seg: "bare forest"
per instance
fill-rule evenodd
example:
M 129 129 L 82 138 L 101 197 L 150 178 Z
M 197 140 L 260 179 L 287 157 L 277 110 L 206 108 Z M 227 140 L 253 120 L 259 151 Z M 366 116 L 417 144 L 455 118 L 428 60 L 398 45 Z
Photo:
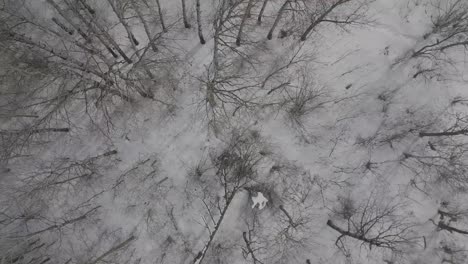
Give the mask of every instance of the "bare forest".
M 468 0 L 0 0 L 0 264 L 375 264 L 468 264 Z

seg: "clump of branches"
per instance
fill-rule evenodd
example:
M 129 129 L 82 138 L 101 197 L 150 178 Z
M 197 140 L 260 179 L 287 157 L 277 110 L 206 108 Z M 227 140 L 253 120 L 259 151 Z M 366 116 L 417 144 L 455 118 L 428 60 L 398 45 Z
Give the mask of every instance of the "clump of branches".
M 241 19 L 251 7 L 251 0 L 246 7 L 244 1 L 238 0 L 234 1 L 220 0 L 216 8 L 213 26 L 214 28 L 212 61 L 203 77 L 199 78 L 202 85 L 204 94 L 203 102 L 210 124 L 216 128 L 217 124 L 223 123 L 221 118 L 235 116 L 240 110 L 251 109 L 258 104 L 258 98 L 254 88 L 258 87 L 257 74 L 251 74 L 259 70 L 257 66 L 259 62 L 255 54 L 252 50 L 253 45 L 243 40 L 244 44 L 242 48 L 238 48 L 240 31 L 239 24 L 245 19 Z
M 244 17 L 253 6 L 255 1 L 230 1 L 222 0 L 217 7 L 214 24 L 214 38 L 213 59 L 204 76 L 199 79 L 203 86 L 204 98 L 203 102 L 210 120 L 214 123 L 220 123 L 222 116 L 229 118 L 238 114 L 243 110 L 252 110 L 260 107 L 280 104 L 277 95 L 290 85 L 293 78 L 290 74 L 297 65 L 310 61 L 311 57 L 302 50 L 303 44 L 292 45 L 284 56 L 278 56 L 273 62 L 272 68 L 266 68 L 261 65 L 271 64 L 267 57 L 265 51 L 271 51 L 262 43 L 248 42 L 244 39 L 242 48 L 233 45 L 233 31 L 237 32 L 237 26 L 243 21 Z M 239 11 L 241 18 L 236 15 Z
M 466 48 L 468 44 L 467 36 L 468 32 L 468 4 L 462 0 L 451 0 L 447 1 L 433 1 L 431 4 L 436 13 L 432 18 L 432 23 L 433 27 L 431 32 L 427 33 L 424 37 L 426 39 L 432 40 L 432 42 L 423 46 L 413 53 L 412 57 L 423 57 L 436 58 L 437 55 L 451 49 L 459 47 L 460 48 Z
M 308 73 L 303 70 L 303 73 L 299 77 L 300 79 L 297 86 L 292 86 L 288 89 L 284 89 L 284 101 L 280 104 L 286 108 L 286 115 L 294 127 L 304 129 L 304 118 L 314 111 L 321 108 L 330 101 L 325 100 L 327 96 L 325 89 L 317 86 L 313 81 Z
M 50 262 L 51 259 L 45 251 L 45 249 L 51 244 L 41 240 L 40 238 L 30 238 L 17 241 L 12 244 L 3 242 L 0 246 L 0 263 L 10 264 L 17 263 L 17 264 L 30 263 L 38 264 Z
M 122 259 L 122 254 L 136 238 L 133 234 L 123 238 L 127 234 L 119 234 L 118 230 L 110 230 L 102 227 L 100 221 L 103 208 L 98 201 L 102 194 L 113 189 L 102 188 L 102 183 L 106 180 L 101 177 L 115 164 L 117 151 L 111 150 L 95 156 L 77 160 L 67 159 L 57 159 L 52 162 L 40 165 L 34 173 L 19 173 L 21 182 L 15 184 L 15 190 L 2 193 L 0 200 L 3 209 L 0 213 L 0 248 L 5 249 L 0 253 L 0 257 L 17 258 L 13 263 L 33 263 L 42 264 L 48 262 L 78 262 L 97 263 L 114 259 Z M 134 168 L 126 173 L 137 172 L 141 173 L 132 184 L 128 183 L 130 197 L 136 196 L 136 191 L 130 188 L 134 184 L 144 186 L 153 190 L 154 184 L 165 182 L 160 179 L 151 180 L 157 172 L 157 167 L 152 159 L 150 169 L 140 170 Z M 87 249 L 74 252 L 69 251 L 70 247 L 82 249 L 83 245 Z M 119 177 L 116 184 L 122 186 L 124 182 L 123 177 Z M 22 246 L 27 241 L 34 241 L 26 247 Z M 128 203 L 135 202 L 128 198 Z M 131 253 L 128 258 L 134 258 Z M 110 188 L 117 189 L 116 185 Z
M 404 153 L 401 163 L 415 175 L 414 184 L 422 183 L 424 185 L 431 185 L 438 186 L 442 184 L 454 190 L 466 190 L 468 182 L 466 175 L 468 171 L 467 154 L 467 144 L 466 137 L 468 134 L 468 121 L 464 114 L 459 113 L 449 114 L 449 120 L 451 119 L 451 125 L 444 129 L 438 129 L 439 126 L 446 126 L 445 123 L 441 124 L 438 123 L 424 129 L 419 130 L 419 136 L 424 144 L 420 149 L 410 152 Z
M 464 225 L 466 225 L 467 221 L 468 214 L 468 210 L 461 208 L 452 208 L 448 206 L 441 206 L 437 211 L 438 218 L 429 220 L 437 227 L 438 231 L 444 230 L 450 233 L 457 233 L 463 235 L 468 235 L 468 231 Z
M 370 23 L 366 18 L 367 9 L 372 0 L 336 0 L 332 1 L 318 0 L 314 2 L 315 6 L 311 11 L 310 9 L 312 20 L 300 37 L 301 41 L 305 41 L 310 33 L 321 23 L 330 23 L 338 26 L 344 29 L 346 27 L 352 25 L 362 25 Z
M 86 114 L 90 117 L 96 117 L 95 108 L 101 112 L 106 124 L 111 126 L 110 115 L 117 98 L 126 102 L 133 102 L 135 93 L 168 106 L 164 99 L 155 96 L 155 86 L 168 86 L 156 72 L 164 72 L 160 70 L 165 65 L 175 61 L 174 56 L 166 56 L 168 47 L 162 44 L 157 56 L 148 50 L 154 50 L 156 43 L 161 43 L 163 33 L 154 33 L 148 28 L 147 19 L 143 14 L 139 5 L 132 5 L 131 1 L 107 1 L 119 22 L 118 26 L 122 26 L 128 34 L 130 46 L 134 53 L 130 55 L 123 51 L 122 43 L 118 43 L 110 33 L 108 23 L 91 4 L 84 1 L 66 1 L 46 0 L 44 8 L 49 8 L 55 15 L 50 22 L 43 17 L 32 15 L 31 8 L 32 3 L 26 1 L 18 2 L 9 0 L 4 2 L 0 10 L 0 34 L 2 38 L 0 45 L 4 51 L 14 54 L 11 58 L 14 64 L 19 64 L 19 67 L 7 67 L 6 71 L 18 73 L 18 75 L 3 83 L 8 90 L 31 78 L 26 73 L 41 81 L 24 87 L 22 93 L 8 91 L 8 95 L 16 100 L 27 98 L 40 100 L 35 102 L 20 101 L 18 109 L 32 108 L 35 114 L 15 113 L 8 114 L 17 117 L 21 116 L 25 120 L 34 116 L 42 117 L 40 107 L 55 108 L 59 111 L 74 104 L 81 104 L 80 110 L 86 108 Z M 143 47 L 133 34 L 127 16 L 128 12 L 136 12 L 140 22 L 147 30 L 148 44 Z M 68 121 L 73 120 L 70 113 L 67 117 L 61 119 Z M 124 62 L 118 60 L 120 54 Z M 5 78 L 13 75 L 4 75 Z M 53 98 L 45 101 L 44 98 Z M 112 54 L 113 59 L 108 57 Z M 53 82 L 63 82 L 58 84 Z
M 441 241 L 438 248 L 436 249 L 441 262 L 442 263 L 457 264 L 461 264 L 465 262 L 468 257 L 467 251 L 466 251 L 465 247 L 459 245 L 452 241 Z
M 21 179 L 23 187 L 21 191 L 25 197 L 32 198 L 50 199 L 65 189 L 69 193 L 73 190 L 79 192 L 82 187 L 91 184 L 103 175 L 103 171 L 115 162 L 115 156 L 118 150 L 111 150 L 96 156 L 91 157 L 79 160 L 74 160 L 69 158 L 57 159 L 49 163 L 42 164 L 33 172 L 27 174 Z
M 466 50 L 468 46 L 468 4 L 462 0 L 449 0 L 447 1 L 431 1 L 430 6 L 434 14 L 431 18 L 432 22 L 432 30 L 424 35 L 425 43 L 415 49 L 411 55 L 411 58 L 422 58 L 423 66 L 419 66 L 418 71 L 414 74 L 414 78 L 420 75 L 425 76 L 442 78 L 438 72 L 450 66 L 452 70 L 457 71 L 457 64 L 456 57 L 453 52 L 460 50 Z
M 368 246 L 370 251 L 373 248 L 381 248 L 393 251 L 403 251 L 407 247 L 417 243 L 417 238 L 412 234 L 412 230 L 413 225 L 403 211 L 405 205 L 393 199 L 387 200 L 385 198 L 377 197 L 375 193 L 371 193 L 366 199 L 361 202 L 356 202 L 345 197 L 340 199 L 340 206 L 334 210 L 335 215 L 335 219 L 329 219 L 326 224 L 339 234 L 335 244 L 338 248 L 344 252 L 348 252 L 346 241 L 348 239 L 354 240 L 362 246 Z
M 274 22 L 267 35 L 267 39 L 272 39 L 275 30 L 281 20 L 287 21 L 283 26 L 284 29 L 280 30 L 279 38 L 283 38 L 300 31 L 300 41 L 305 41 L 310 34 L 321 24 L 329 23 L 340 27 L 344 29 L 348 26 L 368 24 L 369 22 L 366 18 L 366 12 L 371 1 L 365 0 L 332 0 L 334 1 L 319 0 L 309 1 L 285 0 L 276 14 Z
M 407 142 L 408 140 L 417 136 L 419 130 L 425 129 L 431 125 L 433 121 L 428 121 L 426 117 L 430 113 L 425 113 L 417 108 L 410 108 L 394 111 L 395 110 L 390 111 L 390 107 L 394 104 L 394 98 L 395 94 L 391 93 L 392 94 L 381 94 L 379 97 L 383 104 L 383 109 L 385 112 L 384 119 L 379 124 L 374 133 L 370 136 L 364 138 L 362 137 L 358 137 L 355 144 L 359 145 L 366 146 L 372 149 L 377 147 L 388 146 L 393 149 Z M 424 114 L 421 116 L 417 114 Z
M 114 163 L 113 156 L 118 153 L 115 149 L 102 154 L 80 160 L 64 159 L 58 159 L 51 162 L 45 162 L 39 166 L 36 171 L 23 173 L 17 172 L 20 176 L 16 179 L 14 192 L 5 190 L 1 198 L 3 203 L 10 203 L 0 211 L 1 232 L 7 237 L 31 237 L 46 232 L 60 229 L 86 218 L 86 216 L 73 217 L 78 212 L 90 210 L 83 215 L 93 214 L 99 207 L 91 202 L 102 193 L 88 188 L 97 182 L 106 168 Z M 69 216 L 65 216 L 63 220 L 59 219 L 54 220 L 52 216 L 47 218 L 48 210 L 55 206 L 62 206 L 64 211 L 69 210 Z M 82 196 L 88 197 L 83 203 Z

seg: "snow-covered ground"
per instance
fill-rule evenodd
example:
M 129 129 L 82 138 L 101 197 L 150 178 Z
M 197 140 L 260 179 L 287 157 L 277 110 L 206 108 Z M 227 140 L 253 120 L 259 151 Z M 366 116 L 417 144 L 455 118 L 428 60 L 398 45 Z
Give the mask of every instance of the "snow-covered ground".
M 254 14 L 244 34 L 255 44 L 238 47 L 251 60 L 258 59 L 257 72 L 239 65 L 239 75 L 260 80 L 297 54 L 311 58 L 288 68 L 271 82 L 280 82 L 283 78 L 291 83 L 291 92 L 272 92 L 257 86 L 242 95 L 256 100 L 256 104 L 224 117 L 213 127 L 208 103 L 205 78 L 213 60 L 214 39 L 213 22 L 218 2 L 201 0 L 206 45 L 199 44 L 196 30 L 195 1 L 186 0 L 192 29 L 182 28 L 180 1 L 160 0 L 169 29 L 162 41 L 169 52 L 150 58 L 170 61 L 158 64 L 155 71 L 160 80 L 155 90 L 157 99 L 170 102 L 170 106 L 140 96 L 133 103 L 119 102 L 113 106 L 106 119 L 93 119 L 97 124 L 90 123 L 85 110 L 70 105 L 74 122 L 71 133 L 50 138 L 47 143 L 31 148 L 32 156 L 13 160 L 4 166 L 10 169 L 1 173 L 0 206 L 25 218 L 31 213 L 31 222 L 6 224 L 8 216 L 0 219 L 0 258 L 19 250 L 17 245 L 39 238 L 44 245 L 34 263 L 46 256 L 54 263 L 278 263 L 464 263 L 467 240 L 463 233 L 437 228 L 438 221 L 468 231 L 467 218 L 445 220 L 438 210 L 451 209 L 462 212 L 468 208 L 464 186 L 454 190 L 442 182 L 429 180 L 431 170 L 413 166 L 412 156 L 436 155 L 428 149 L 428 138 L 419 136 L 418 132 L 443 130 L 454 123 L 453 116 L 466 114 L 466 109 L 450 107 L 454 99 L 467 97 L 463 48 L 451 52 L 457 63 L 441 66 L 431 75 L 414 75 L 432 62 L 411 56 L 412 52 L 432 41 L 423 36 L 432 30 L 431 16 L 437 13 L 429 0 L 371 0 L 366 13 L 366 23 L 341 28 L 332 23 L 323 23 L 302 43 L 297 34 L 283 38 L 265 39 L 282 1 L 269 1 L 262 25 L 257 27 Z M 48 163 L 72 164 L 76 161 L 86 161 L 91 177 L 63 184 L 44 184 L 38 192 L 33 186 L 42 180 L 36 173 L 49 170 Z M 86 1 L 94 7 L 101 18 L 114 25 L 109 32 L 130 54 L 132 50 L 125 32 L 104 0 Z M 307 103 L 305 115 L 292 116 L 293 100 L 283 105 L 270 102 L 290 98 L 299 99 L 308 94 L 294 94 L 301 84 L 319 95 Z M 38 19 L 48 25 L 55 13 L 45 1 L 30 1 Z M 147 43 L 145 32 L 135 17 L 129 21 L 142 47 Z M 354 230 L 365 221 L 361 236 L 353 237 L 337 230 Z M 16 120 L 5 120 L 0 129 L 7 130 Z M 387 239 L 390 246 L 365 239 Z M 257 14 L 262 1 L 258 1 L 252 13 Z M 112 150 L 117 153 L 94 158 Z M 221 60 L 237 56 L 222 54 Z M 7 259 L 4 263 L 17 263 Z

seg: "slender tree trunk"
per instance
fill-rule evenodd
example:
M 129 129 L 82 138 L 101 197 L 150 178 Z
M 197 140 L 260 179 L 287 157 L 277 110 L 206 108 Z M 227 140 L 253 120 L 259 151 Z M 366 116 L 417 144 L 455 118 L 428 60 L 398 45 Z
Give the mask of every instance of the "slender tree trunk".
M 74 30 L 70 29 L 62 23 L 59 20 L 54 17 L 53 16 L 52 21 L 63 30 L 69 34 L 69 35 L 73 35 L 74 34 Z
M 214 230 L 211 232 L 209 240 L 206 244 L 204 248 L 197 255 L 192 263 L 195 264 L 202 264 L 204 258 L 206 254 L 206 253 L 214 239 L 217 232 L 220 228 L 223 220 L 230 205 L 235 195 L 235 193 L 234 193 L 227 198 L 226 204 L 221 213 L 220 217 L 216 223 L 215 227 L 214 225 Z
M 255 2 L 258 0 L 254 0 L 252 3 L 251 8 L 250 7 L 247 11 L 246 9 L 246 14 L 247 18 L 251 18 L 252 16 L 251 12 L 253 7 L 255 4 Z
M 191 28 L 191 26 L 188 21 L 186 11 L 186 4 L 185 0 L 181 0 L 182 4 L 183 19 L 184 27 L 187 28 Z
M 311 24 L 302 35 L 300 39 L 301 41 L 305 41 L 312 30 L 326 18 L 331 11 L 332 11 L 338 6 L 344 3 L 350 1 L 348 0 L 339 0 L 328 8 L 326 11 L 315 20 Z
M 163 32 L 167 32 L 167 29 L 165 25 L 161 7 L 160 2 L 159 0 L 155 0 L 157 6 L 159 18 L 160 20 L 161 26 L 163 30 Z
M 369 239 L 367 238 L 363 235 L 352 233 L 341 228 L 337 226 L 330 220 L 328 220 L 327 223 L 328 226 L 340 233 L 340 234 L 344 236 L 348 236 L 353 238 L 370 244 L 370 245 L 374 245 L 378 247 L 382 246 L 382 243 L 374 239 Z
M 90 42 L 90 38 L 81 30 L 79 26 L 74 23 L 69 17 L 54 1 L 55 0 L 47 0 L 48 3 L 53 6 L 55 10 L 59 13 L 61 17 L 67 21 L 85 40 L 85 41 Z
M 12 135 L 21 134 L 25 132 L 25 131 L 29 133 L 30 134 L 53 133 L 51 132 L 58 133 L 67 133 L 71 130 L 70 129 L 65 127 L 63 128 L 44 128 L 28 130 L 16 130 L 10 131 L 0 130 L 0 135 Z
M 29 237 L 45 232 L 56 229 L 64 228 L 63 227 L 85 219 L 89 216 L 88 215 L 93 213 L 102 206 L 96 206 L 77 218 L 66 220 L 61 223 L 57 223 L 48 227 L 44 229 L 40 230 L 30 233 L 22 237 Z
M 155 44 L 152 40 L 151 32 L 149 27 L 140 9 L 137 4 L 135 4 L 132 0 L 132 3 L 133 7 L 137 14 L 140 20 L 143 25 L 145 32 L 146 33 L 148 38 L 149 44 L 154 52 L 157 52 L 158 50 Z
M 126 22 L 123 14 L 120 11 L 122 10 L 117 9 L 116 5 L 112 2 L 114 0 L 107 0 L 107 1 L 110 5 L 112 9 L 116 15 L 120 22 L 122 24 L 126 31 L 129 39 L 132 44 L 138 46 L 139 44 L 132 32 L 129 26 Z
M 468 129 L 463 129 L 461 130 L 445 132 L 420 132 L 419 135 L 421 137 L 433 137 L 448 136 L 467 135 L 468 133 Z
M 113 247 L 104 253 L 94 260 L 93 261 L 89 261 L 86 263 L 92 264 L 96 264 L 101 262 L 105 262 L 102 260 L 107 256 L 117 251 L 118 251 L 126 246 L 131 242 L 137 238 L 133 235 L 121 243 Z
M 261 25 L 262 21 L 262 17 L 266 7 L 268 0 L 264 0 L 260 11 L 257 19 L 257 25 Z
M 213 50 L 213 79 L 216 80 L 218 75 L 219 67 L 219 43 L 220 33 L 222 25 L 221 18 L 215 20 L 215 29 L 213 41 L 214 41 Z M 223 0 L 223 4 L 222 8 L 224 8 L 224 6 L 225 0 Z
M 134 51 L 138 59 L 136 64 L 141 65 L 143 69 L 148 76 L 152 83 L 155 79 L 155 77 L 144 62 L 142 64 L 143 58 L 136 46 L 139 42 L 132 41 L 133 35 L 128 25 L 124 20 L 123 16 L 112 2 L 111 1 L 113 0 L 108 0 L 109 3 L 124 27 L 125 28 L 129 38 L 131 39 L 131 44 Z M 142 97 L 149 98 L 154 98 L 154 96 L 153 92 L 145 87 L 140 88 L 139 86 L 137 90 L 137 91 Z M 136 66 L 138 65 L 133 65 Z
M 440 221 L 438 225 L 437 226 L 441 229 L 443 229 L 449 231 L 450 233 L 455 232 L 466 235 L 468 235 L 468 231 L 463 230 L 455 228 L 446 224 L 441 221 Z
M 101 35 L 102 34 L 96 31 L 92 23 L 87 20 L 81 13 L 78 12 L 80 11 L 73 8 L 72 9 L 80 20 L 87 25 L 88 28 L 95 36 L 101 43 L 111 54 L 114 58 L 118 58 L 118 56 L 110 46 L 103 38 Z
M 271 40 L 275 29 L 280 21 L 286 7 L 291 0 L 286 0 L 283 4 L 278 12 L 275 20 L 269 32 L 268 31 L 267 39 L 270 40 Z
M 202 30 L 201 15 L 200 0 L 196 0 L 196 13 L 197 17 L 198 33 L 199 39 L 201 44 L 204 45 L 206 42 L 204 38 Z
M 76 60 L 68 55 L 55 50 L 48 46 L 39 42 L 35 42 L 30 38 L 10 31 L 9 36 L 14 40 L 18 42 L 26 44 L 30 46 L 36 47 L 48 53 L 53 56 L 60 58 L 62 60 L 67 61 L 70 65 L 74 65 L 73 69 L 74 68 L 87 73 L 91 73 L 103 79 L 106 79 L 104 75 L 97 71 L 90 69 L 88 66 L 77 60 Z
M 88 27 L 108 50 L 112 50 L 111 49 L 108 45 L 107 47 L 106 41 L 101 37 L 104 36 L 109 42 L 117 51 L 124 59 L 127 63 L 131 64 L 133 62 L 132 61 L 125 53 L 115 41 L 99 23 L 99 22 L 92 18 L 90 22 L 75 8 L 74 10 L 76 15 L 85 23 L 89 26 Z M 96 26 L 97 30 L 94 28 Z
M 253 1 L 254 0 L 249 0 L 249 1 L 244 14 L 240 25 L 239 28 L 238 34 L 236 40 L 236 45 L 239 46 L 240 46 L 242 37 L 242 32 L 245 25 L 247 19 L 249 15 L 251 7 L 252 7 Z
M 99 56 L 105 63 L 107 60 L 101 53 L 91 47 L 87 45 L 85 45 L 89 43 L 84 44 L 72 37 L 71 36 L 73 35 L 67 36 L 65 36 L 54 30 L 50 28 L 47 28 L 47 32 L 48 31 L 55 36 L 61 38 L 65 37 L 67 41 L 71 42 L 72 43 L 83 50 L 91 54 Z M 73 33 L 74 34 L 74 29 L 70 29 Z M 66 28 L 69 29 L 67 26 Z
M 86 8 L 89 13 L 93 15 L 95 14 L 95 10 L 88 5 L 85 1 L 86 0 L 79 0 L 82 5 Z

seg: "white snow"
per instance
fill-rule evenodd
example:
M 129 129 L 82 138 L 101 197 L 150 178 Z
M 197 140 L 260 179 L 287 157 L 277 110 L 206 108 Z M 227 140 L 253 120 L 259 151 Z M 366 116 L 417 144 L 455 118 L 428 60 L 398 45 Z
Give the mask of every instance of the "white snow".
M 326 93 L 326 99 L 333 102 L 315 110 L 303 119 L 304 125 L 300 131 L 287 123 L 284 109 L 274 110 L 262 109 L 255 113 L 232 117 L 233 123 L 246 129 L 254 128 L 267 143 L 272 155 L 266 155 L 259 180 L 283 191 L 277 194 L 285 202 L 292 221 L 303 221 L 308 228 L 303 234 L 314 234 L 309 251 L 303 250 L 297 261 L 290 260 L 282 263 L 303 263 L 306 256 L 314 263 L 333 264 L 346 262 L 335 246 L 338 234 L 326 226 L 330 212 L 343 194 L 357 200 L 378 189 L 387 197 L 397 197 L 409 206 L 400 214 L 411 215 L 413 221 L 422 226 L 414 232 L 427 237 L 428 249 L 423 252 L 414 250 L 417 259 L 429 259 L 427 252 L 438 247 L 442 239 L 455 239 L 449 234 L 438 232 L 428 219 L 434 216 L 441 201 L 466 201 L 466 195 L 445 191 L 429 197 L 410 184 L 412 180 L 418 180 L 401 162 L 402 153 L 427 148 L 427 140 L 411 132 L 390 145 L 384 140 L 400 132 L 413 128 L 418 121 L 436 121 L 446 109 L 451 98 L 457 96 L 467 97 L 466 82 L 447 82 L 412 77 L 420 65 L 414 61 L 395 62 L 426 42 L 422 37 L 430 28 L 430 18 L 427 10 L 428 0 L 375 0 L 369 9 L 377 23 L 369 26 L 349 27 L 346 32 L 329 25 L 323 25 L 302 45 L 315 56 L 310 66 L 310 76 Z M 204 85 L 198 80 L 206 75 L 206 68 L 211 62 L 213 42 L 210 31 L 214 6 L 211 1 L 201 0 L 206 44 L 197 43 L 195 20 L 190 30 L 177 27 L 171 29 L 167 38 L 180 54 L 180 63 L 173 67 L 174 80 L 169 78 L 167 83 L 178 87 L 170 97 L 178 107 L 169 110 L 143 98 L 133 106 L 121 105 L 112 114 L 114 130 L 105 137 L 87 124 L 88 118 L 78 124 L 81 129 L 73 129 L 73 139 L 64 137 L 52 141 L 41 153 L 41 159 L 50 160 L 63 156 L 78 157 L 92 156 L 112 148 L 118 149 L 118 162 L 76 196 L 69 195 L 54 201 L 43 214 L 53 219 L 61 217 L 71 205 L 76 206 L 94 196 L 92 203 L 100 206 L 98 220 L 83 224 L 81 237 L 74 237 L 73 229 L 64 229 L 64 249 L 86 255 L 88 244 L 97 245 L 94 250 L 101 252 L 109 248 L 106 243 L 112 245 L 114 236 L 139 235 L 132 245 L 135 249 L 134 256 L 141 258 L 141 263 L 190 263 L 198 252 L 212 254 L 213 246 L 204 247 L 222 204 L 221 190 L 206 185 L 214 176 L 200 177 L 200 183 L 191 178 L 189 171 L 201 160 L 207 160 L 207 168 L 212 154 L 218 151 L 223 142 L 224 131 L 215 135 L 208 126 L 204 102 Z M 245 193 L 236 195 L 216 236 L 220 259 L 231 253 L 224 261 L 231 263 L 251 263 L 250 256 L 243 258 L 240 250 L 231 252 L 224 243 L 243 245 L 242 234 L 254 213 L 276 203 L 278 197 L 268 193 L 269 201 L 261 191 L 250 200 Z M 281 1 L 270 1 L 263 26 L 255 28 L 266 49 L 271 49 L 259 71 L 276 66 L 273 61 L 287 57 L 299 42 L 292 38 L 263 40 Z M 351 263 L 383 263 L 378 250 L 362 253 L 355 240 L 349 239 L 350 253 L 354 259 Z M 168 23 L 177 25 L 180 14 L 179 1 L 161 0 Z M 265 209 L 261 214 L 268 227 L 261 231 L 265 237 L 284 228 L 284 222 L 274 220 L 281 212 L 273 216 Z M 128 45 L 124 31 L 117 26 L 110 31 L 123 46 Z M 118 187 L 114 187 L 116 181 L 124 172 L 131 171 L 137 162 L 151 159 L 124 178 Z M 53 15 L 49 8 L 38 1 L 30 1 L 46 18 Z M 13 198 L 15 188 L 3 181 L 0 189 Z M 145 35 L 135 22 L 135 36 L 144 43 Z M 105 1 L 88 1 L 105 12 Z M 25 177 L 15 171 L 11 181 Z M 206 190 L 216 193 L 216 199 L 204 194 Z M 269 169 L 278 164 L 286 165 L 273 172 Z M 439 257 L 421 263 L 436 263 Z M 457 238 L 461 244 L 468 242 L 463 237 Z M 108 240 L 101 239 L 101 233 L 108 234 Z M 116 23 L 114 15 L 109 14 L 111 23 Z M 192 10 L 194 1 L 186 0 Z M 304 185 L 310 183 L 314 186 L 309 190 Z M 378 99 L 383 94 L 389 101 Z M 8 126 L 0 120 L 0 128 Z M 163 251 L 168 259 L 160 259 Z M 207 259 L 202 263 L 217 263 Z

